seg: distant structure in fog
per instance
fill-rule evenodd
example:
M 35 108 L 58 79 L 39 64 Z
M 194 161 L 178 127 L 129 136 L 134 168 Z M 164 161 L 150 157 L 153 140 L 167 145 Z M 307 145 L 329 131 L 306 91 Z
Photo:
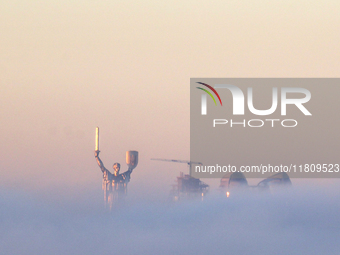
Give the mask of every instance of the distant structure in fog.
M 177 176 L 176 184 L 172 185 L 172 189 L 170 193 L 170 195 L 173 201 L 176 201 L 185 198 L 203 197 L 202 198 L 205 196 L 209 189 L 209 185 L 203 182 L 198 179 L 194 178 L 189 175 L 183 174 L 183 172 L 180 172 L 180 176 L 178 178 Z
M 103 173 L 103 177 L 102 188 L 104 192 L 104 198 L 105 206 L 111 210 L 114 203 L 122 199 L 126 196 L 127 192 L 127 185 L 130 180 L 130 176 L 133 170 L 138 164 L 138 151 L 126 151 L 126 162 L 128 166 L 128 170 L 120 175 L 120 163 L 114 163 L 113 166 L 114 170 L 112 174 L 108 169 L 106 169 L 102 161 L 99 157 L 99 129 L 97 126 L 96 131 L 96 138 L 95 155 L 98 165 Z
M 287 173 L 283 172 L 282 172 L 275 174 L 262 181 L 258 183 L 257 187 L 260 189 L 265 190 L 271 190 L 277 188 L 275 187 L 280 187 L 291 186 L 292 184 L 290 179 Z
M 242 172 L 235 172 L 233 173 L 229 173 L 221 178 L 220 185 L 219 189 L 224 192 L 225 192 L 227 197 L 229 198 L 231 190 L 237 193 L 242 190 L 246 190 L 250 188 L 253 191 L 272 191 L 278 188 L 282 187 L 291 186 L 292 184 L 289 177 L 287 173 L 283 172 L 275 174 L 260 182 L 255 186 L 249 186 L 247 180 Z
M 203 198 L 208 191 L 210 186 L 203 182 L 198 179 L 194 178 L 189 175 L 185 175 L 181 171 L 179 177 L 177 177 L 176 184 L 172 185 L 172 189 L 170 192 L 170 196 L 173 201 L 181 200 L 182 199 L 199 197 Z M 189 171 L 191 172 L 192 165 L 202 165 L 202 163 L 182 160 L 164 159 L 150 159 L 153 160 L 164 161 L 168 162 L 183 163 L 187 164 L 189 167 Z

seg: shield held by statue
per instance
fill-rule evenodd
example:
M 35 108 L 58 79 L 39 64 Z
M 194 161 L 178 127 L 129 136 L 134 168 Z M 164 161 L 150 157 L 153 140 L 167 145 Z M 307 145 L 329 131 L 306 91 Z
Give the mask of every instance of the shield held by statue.
M 126 154 L 126 162 L 129 168 L 129 170 L 133 170 L 137 166 L 138 162 L 138 151 L 127 151 Z

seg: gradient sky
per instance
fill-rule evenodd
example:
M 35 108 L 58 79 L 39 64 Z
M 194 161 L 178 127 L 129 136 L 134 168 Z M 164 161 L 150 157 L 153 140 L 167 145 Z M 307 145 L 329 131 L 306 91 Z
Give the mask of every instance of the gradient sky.
M 125 150 L 138 150 L 140 154 L 139 165 L 134 172 L 131 183 L 137 180 L 144 185 L 152 185 L 157 188 L 172 184 L 179 171 L 186 171 L 185 165 L 149 161 L 151 157 L 182 159 L 189 159 L 189 82 L 191 77 L 339 77 L 340 69 L 339 33 L 340 29 L 340 2 L 335 0 L 317 1 L 296 0 L 272 1 L 233 0 L 229 1 L 98 1 L 92 0 L 72 1 L 2 0 L 0 6 L 0 117 L 1 124 L 0 149 L 0 186 L 13 188 L 20 187 L 28 190 L 41 189 L 47 186 L 62 186 L 101 187 L 101 175 L 93 156 L 95 127 L 100 126 L 100 141 L 101 157 L 109 170 L 114 162 L 120 162 L 125 171 Z

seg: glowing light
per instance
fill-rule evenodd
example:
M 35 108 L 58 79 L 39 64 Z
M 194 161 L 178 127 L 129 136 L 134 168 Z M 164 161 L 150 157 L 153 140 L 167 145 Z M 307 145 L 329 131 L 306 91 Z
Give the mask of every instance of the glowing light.
M 229 197 L 230 193 L 228 192 L 226 192 L 226 196 Z

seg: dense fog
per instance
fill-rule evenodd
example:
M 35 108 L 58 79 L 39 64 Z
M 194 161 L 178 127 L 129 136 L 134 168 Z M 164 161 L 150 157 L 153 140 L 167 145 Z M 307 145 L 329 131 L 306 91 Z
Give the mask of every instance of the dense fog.
M 166 254 L 337 254 L 339 250 L 340 224 L 339 214 L 340 208 L 340 200 L 339 191 L 335 185 L 318 187 L 302 185 L 270 193 L 248 193 L 242 194 L 236 191 L 228 198 L 223 194 L 213 190 L 203 199 L 175 202 L 169 202 L 164 194 L 147 199 L 131 193 L 123 204 L 109 212 L 105 210 L 102 200 L 102 195 L 99 190 L 89 190 L 78 196 L 66 196 L 57 190 L 40 193 L 33 193 L 7 189 L 2 189 L 0 194 L 0 254 Z

